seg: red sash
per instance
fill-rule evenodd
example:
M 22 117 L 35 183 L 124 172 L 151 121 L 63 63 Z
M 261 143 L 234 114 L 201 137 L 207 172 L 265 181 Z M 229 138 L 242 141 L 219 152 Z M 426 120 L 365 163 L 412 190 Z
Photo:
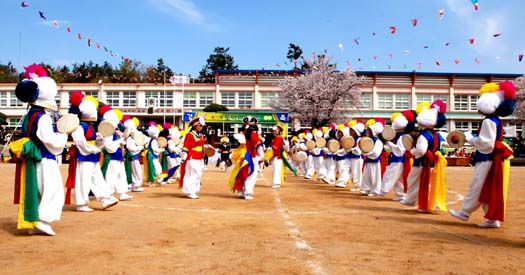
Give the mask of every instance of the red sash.
M 504 185 L 503 180 L 504 176 L 503 165 L 503 161 L 514 153 L 500 141 L 496 141 L 494 150 L 493 151 L 493 161 L 486 178 L 480 194 L 479 201 L 480 202 L 488 205 L 488 210 L 484 217 L 490 220 L 504 221 L 505 208 L 504 191 Z

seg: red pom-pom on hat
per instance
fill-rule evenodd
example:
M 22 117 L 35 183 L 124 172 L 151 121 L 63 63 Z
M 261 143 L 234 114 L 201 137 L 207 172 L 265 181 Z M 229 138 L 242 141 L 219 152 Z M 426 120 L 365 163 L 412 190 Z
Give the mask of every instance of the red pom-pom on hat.
M 157 126 L 157 123 L 155 121 L 151 121 L 148 123 L 148 127 L 153 126 Z
M 81 103 L 85 95 L 81 92 L 77 91 L 78 92 L 73 92 L 70 96 L 69 101 L 71 106 L 76 106 L 78 107 Z
M 411 110 L 406 110 L 402 112 L 402 114 L 407 120 L 408 121 L 414 121 L 415 119 L 414 112 Z
M 375 118 L 374 121 L 375 119 L 376 123 L 381 123 L 384 127 L 386 123 L 384 118 Z
M 123 123 L 126 121 L 131 119 L 131 116 L 127 115 L 123 115 L 122 119 L 121 120 L 122 124 Z
M 47 71 L 43 66 L 37 64 L 33 64 L 26 67 L 24 67 L 25 71 L 25 76 L 27 79 L 31 79 L 31 80 L 37 77 L 46 77 L 48 76 L 48 72 Z
M 163 123 L 163 128 L 166 129 L 170 129 L 172 126 L 172 124 L 167 122 Z
M 438 99 L 439 100 L 435 100 L 431 105 L 432 108 L 436 108 L 437 109 L 439 113 L 445 114 L 446 112 L 446 105 L 443 101 Z
M 499 83 L 499 86 L 502 91 L 504 91 L 505 97 L 505 99 L 515 99 L 516 95 L 516 88 L 513 82 L 506 80 L 508 81 L 503 81 Z
M 104 105 L 100 107 L 98 111 L 99 111 L 99 115 L 102 116 L 108 111 L 112 110 L 112 107 L 109 105 Z
M 362 119 L 357 119 L 357 123 L 360 123 L 365 124 L 365 121 Z

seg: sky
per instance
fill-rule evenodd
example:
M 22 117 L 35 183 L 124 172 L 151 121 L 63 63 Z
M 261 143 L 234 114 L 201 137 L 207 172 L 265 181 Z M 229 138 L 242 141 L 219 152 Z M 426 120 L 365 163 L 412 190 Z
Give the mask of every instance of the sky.
M 176 73 L 197 76 L 215 47 L 228 47 L 239 69 L 292 69 L 294 64 L 286 58 L 289 44 L 294 43 L 302 48 L 304 60 L 316 54 L 327 52 L 340 70 L 348 67 L 358 71 L 400 71 L 525 74 L 525 60 L 519 61 L 518 56 L 525 53 L 525 33 L 521 30 L 525 23 L 525 0 L 479 0 L 477 12 L 471 0 L 344 0 L 261 1 L 227 0 L 220 1 L 204 0 L 94 0 L 84 1 L 62 0 L 28 0 L 22 8 L 22 1 L 2 0 L 0 4 L 0 17 L 3 23 L 0 44 L 0 64 L 11 62 L 19 69 L 30 64 L 43 62 L 55 66 L 92 61 L 100 65 L 107 61 L 115 66 L 120 64 L 123 57 L 139 61 L 146 66 L 155 66 L 160 57 Z M 412 19 L 417 19 L 417 24 L 413 27 Z M 443 9 L 442 18 L 437 14 Z M 46 19 L 40 18 L 39 11 Z

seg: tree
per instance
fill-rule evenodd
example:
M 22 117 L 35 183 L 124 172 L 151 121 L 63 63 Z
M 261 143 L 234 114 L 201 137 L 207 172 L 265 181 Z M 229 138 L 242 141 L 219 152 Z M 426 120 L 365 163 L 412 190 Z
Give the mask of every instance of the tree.
M 234 59 L 228 52 L 230 48 L 216 47 L 214 50 L 214 54 L 211 54 L 207 60 L 207 64 L 204 66 L 200 72 L 199 77 L 205 80 L 204 82 L 212 82 L 215 76 L 214 73 L 217 70 L 223 69 L 224 70 L 233 70 L 238 69 L 238 66 L 234 64 Z
M 229 110 L 226 106 L 215 103 L 212 103 L 208 105 L 202 110 L 205 112 L 218 112 L 227 111 Z
M 297 61 L 301 56 L 303 52 L 301 48 L 299 46 L 292 43 L 290 43 L 288 49 L 287 57 L 290 61 L 294 63 L 294 68 L 297 68 Z
M 305 61 L 310 69 L 304 74 L 297 77 L 287 77 L 279 83 L 279 87 L 283 90 L 276 99 L 270 102 L 270 106 L 275 109 L 288 111 L 292 119 L 298 118 L 302 123 L 316 128 L 323 126 L 329 122 L 347 122 L 349 115 L 359 109 L 359 105 L 361 92 L 358 86 L 364 82 L 364 77 L 359 77 L 350 69 L 340 72 L 335 70 L 335 66 L 330 65 L 331 57 L 323 55 L 311 60 Z
M 16 69 L 11 62 L 8 62 L 8 65 L 0 64 L 0 83 L 10 83 L 17 82 L 18 80 L 18 73 Z
M 516 105 L 515 116 L 519 118 L 517 119 L 524 120 L 525 118 L 525 76 L 520 76 L 514 80 L 514 83 L 516 87 Z

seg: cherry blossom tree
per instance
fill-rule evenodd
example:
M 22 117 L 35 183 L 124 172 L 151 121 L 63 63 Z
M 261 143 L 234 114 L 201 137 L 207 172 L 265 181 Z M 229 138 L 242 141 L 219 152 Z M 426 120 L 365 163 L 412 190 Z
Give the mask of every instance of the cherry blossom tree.
M 305 61 L 308 69 L 304 73 L 294 77 L 287 77 L 278 84 L 283 91 L 279 93 L 275 100 L 270 102 L 270 106 L 275 109 L 288 111 L 291 119 L 299 119 L 302 125 L 309 125 L 316 128 L 324 125 L 329 122 L 340 123 L 348 122 L 350 115 L 359 109 L 361 92 L 358 86 L 364 83 L 364 77 L 359 77 L 349 68 L 338 72 L 334 64 L 330 64 L 332 57 L 325 55 L 318 55 L 313 59 L 309 59 Z
M 516 87 L 516 106 L 515 115 L 519 118 L 517 119 L 524 120 L 525 118 L 525 76 L 520 76 L 513 81 Z

